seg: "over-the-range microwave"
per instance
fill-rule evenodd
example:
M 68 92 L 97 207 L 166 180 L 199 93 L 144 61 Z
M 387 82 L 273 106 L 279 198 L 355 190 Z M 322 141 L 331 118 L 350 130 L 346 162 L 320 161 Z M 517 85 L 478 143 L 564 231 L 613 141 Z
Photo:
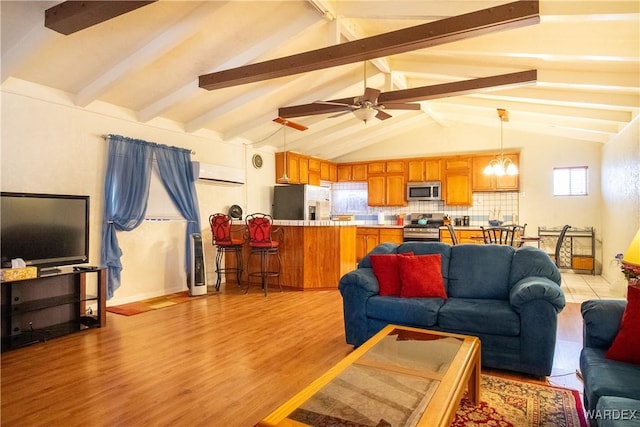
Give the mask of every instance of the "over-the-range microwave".
M 411 182 L 407 184 L 407 201 L 437 201 L 442 200 L 441 195 L 441 182 L 437 181 L 431 181 L 427 182 Z

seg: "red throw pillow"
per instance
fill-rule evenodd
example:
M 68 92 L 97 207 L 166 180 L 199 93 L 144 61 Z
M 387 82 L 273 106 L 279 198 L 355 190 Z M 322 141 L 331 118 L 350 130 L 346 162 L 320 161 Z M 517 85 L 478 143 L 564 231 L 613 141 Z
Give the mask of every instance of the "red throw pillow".
M 634 286 L 629 286 L 627 297 L 628 302 L 622 317 L 620 329 L 606 355 L 608 359 L 640 365 L 640 287 Z
M 412 297 L 434 297 L 447 298 L 441 271 L 441 254 L 432 254 L 430 255 L 421 255 L 409 257 L 403 257 L 399 259 L 399 263 L 401 283 L 401 289 L 400 296 L 405 298 Z
M 401 284 L 399 272 L 398 259 L 399 255 L 403 257 L 408 256 L 413 256 L 413 252 L 406 252 L 408 253 L 396 254 L 374 254 L 370 255 L 370 258 L 374 274 L 378 280 L 379 286 L 379 296 L 400 296 Z

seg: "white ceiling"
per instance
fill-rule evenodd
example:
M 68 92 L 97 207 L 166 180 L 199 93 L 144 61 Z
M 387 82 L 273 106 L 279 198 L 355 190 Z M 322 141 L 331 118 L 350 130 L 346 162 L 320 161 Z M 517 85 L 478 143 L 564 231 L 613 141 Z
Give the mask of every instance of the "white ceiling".
M 44 27 L 44 11 L 60 2 L 52 1 L 1 1 L 2 83 L 6 86 L 15 78 L 63 91 L 81 108 L 100 101 L 132 111 L 141 123 L 162 119 L 174 121 L 187 132 L 213 131 L 223 140 L 249 141 L 282 149 L 283 140 L 272 136 L 280 129 L 273 121 L 280 107 L 361 95 L 364 89 L 364 65 L 358 63 L 211 91 L 199 88 L 197 76 L 346 42 L 506 3 L 502 1 L 463 0 L 428 0 L 362 1 L 336 0 L 284 1 L 160 1 L 67 36 Z M 539 77 L 536 84 L 421 102 L 422 111 L 388 110 L 392 119 L 364 124 L 349 114 L 334 119 L 324 115 L 291 119 L 310 128 L 304 132 L 289 130 L 286 142 L 297 151 L 332 160 L 420 126 L 470 124 L 497 126 L 496 108 L 506 108 L 510 113 L 510 126 L 525 132 L 556 135 L 605 144 L 640 112 L 640 1 L 540 0 L 540 24 L 485 35 L 370 61 L 367 65 L 367 86 L 388 91 L 536 69 Z M 336 145 L 314 143 L 321 139 L 344 142 Z

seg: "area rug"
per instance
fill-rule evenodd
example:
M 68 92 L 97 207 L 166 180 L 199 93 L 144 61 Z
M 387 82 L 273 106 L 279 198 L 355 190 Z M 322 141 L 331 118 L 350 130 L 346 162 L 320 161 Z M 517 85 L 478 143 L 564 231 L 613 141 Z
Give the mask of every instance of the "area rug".
M 481 426 L 504 427 L 587 427 L 579 392 L 573 390 L 508 379 L 490 375 L 482 375 L 480 403 L 475 407 L 465 396 L 462 400 L 451 427 L 477 427 Z M 349 389 L 354 385 L 345 383 L 343 389 L 336 395 L 337 390 L 326 390 L 325 395 L 320 397 L 316 395 L 291 414 L 289 418 L 307 425 L 318 427 L 333 426 L 363 427 L 368 426 L 415 426 L 422 411 L 418 411 L 418 405 L 399 404 L 379 399 L 375 389 L 369 390 L 368 395 L 377 410 L 370 408 L 370 412 L 367 416 L 366 404 L 363 411 L 362 398 L 356 406 L 349 396 Z M 394 411 L 388 410 L 379 412 L 381 406 L 394 407 Z M 409 384 L 405 389 L 416 390 Z M 392 382 L 387 386 L 391 387 L 398 386 Z M 398 417 L 398 412 L 405 414 Z
M 188 291 L 182 291 L 146 300 L 115 306 L 111 306 L 107 307 L 107 311 L 117 314 L 126 316 L 130 316 L 179 304 L 190 300 L 194 297 L 190 297 Z
M 581 399 L 578 391 L 564 388 L 548 386 L 487 375 L 482 375 L 481 382 L 481 394 L 479 406 L 474 406 L 464 397 L 451 427 L 495 426 L 500 427 L 539 427 L 545 426 L 583 427 L 587 426 Z

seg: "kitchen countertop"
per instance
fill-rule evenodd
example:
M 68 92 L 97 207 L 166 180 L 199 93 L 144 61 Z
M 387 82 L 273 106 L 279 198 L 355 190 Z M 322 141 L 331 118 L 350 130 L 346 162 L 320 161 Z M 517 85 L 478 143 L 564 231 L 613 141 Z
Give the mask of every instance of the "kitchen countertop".
M 393 228 L 402 229 L 404 225 L 390 224 L 385 224 L 381 225 L 377 224 L 371 224 L 364 220 L 344 221 L 322 220 L 273 220 L 273 226 L 309 226 L 316 227 L 320 226 L 325 227 L 354 226 L 358 227 L 377 228 Z
M 479 226 L 470 225 L 472 226 L 455 226 L 454 224 L 454 229 L 463 231 L 461 230 L 475 231 L 479 231 L 481 230 L 481 226 L 477 225 Z M 445 226 L 441 226 L 440 229 L 443 230 L 447 230 L 449 229 Z

